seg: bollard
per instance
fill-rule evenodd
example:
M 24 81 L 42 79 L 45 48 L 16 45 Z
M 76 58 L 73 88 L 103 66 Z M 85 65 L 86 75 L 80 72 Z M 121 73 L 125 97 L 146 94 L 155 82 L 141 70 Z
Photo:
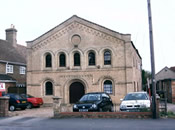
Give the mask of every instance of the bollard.
M 9 116 L 8 112 L 9 106 L 9 97 L 0 97 L 0 117 L 5 117 Z
M 61 112 L 61 100 L 62 98 L 56 96 L 54 97 L 53 98 L 53 107 L 54 117 L 58 117 L 60 112 Z

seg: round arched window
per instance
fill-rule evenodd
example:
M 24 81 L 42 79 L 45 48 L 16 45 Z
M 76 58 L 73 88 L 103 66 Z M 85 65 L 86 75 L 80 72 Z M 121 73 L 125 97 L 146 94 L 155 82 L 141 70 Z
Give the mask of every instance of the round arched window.
M 49 81 L 45 83 L 45 94 L 48 95 L 53 95 L 53 86 L 52 82 Z
M 62 53 L 61 55 L 60 53 L 59 62 L 60 67 L 65 67 L 66 65 L 66 57 L 64 53 Z
M 111 65 L 111 55 L 110 51 L 105 51 L 104 54 L 104 65 Z
M 45 58 L 46 67 L 52 67 L 52 59 L 51 54 L 48 53 Z
M 95 53 L 94 52 L 90 52 L 88 55 L 89 65 L 95 65 Z
M 107 94 L 112 94 L 112 82 L 110 80 L 106 80 L 104 83 L 104 92 L 109 93 Z
M 74 66 L 80 66 L 80 54 L 79 53 L 75 53 L 74 56 Z

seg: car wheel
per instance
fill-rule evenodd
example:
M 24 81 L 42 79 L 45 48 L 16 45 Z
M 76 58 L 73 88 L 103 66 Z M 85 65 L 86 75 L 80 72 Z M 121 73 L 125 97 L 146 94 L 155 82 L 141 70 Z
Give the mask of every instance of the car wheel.
M 10 105 L 9 110 L 11 111 L 15 111 L 15 109 L 16 109 L 14 105 Z
M 28 102 L 27 109 L 32 109 L 33 106 L 30 102 L 29 104 Z

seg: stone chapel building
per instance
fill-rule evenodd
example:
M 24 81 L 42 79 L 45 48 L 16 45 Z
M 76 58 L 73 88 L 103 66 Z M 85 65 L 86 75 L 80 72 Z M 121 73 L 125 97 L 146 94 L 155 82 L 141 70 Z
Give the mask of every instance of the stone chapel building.
M 119 104 L 121 99 L 129 92 L 134 91 L 140 91 L 142 82 L 141 75 L 141 69 L 142 61 L 140 56 L 137 50 L 133 44 L 131 40 L 131 35 L 119 33 L 99 25 L 86 20 L 75 15 L 70 18 L 54 28 L 37 38 L 32 41 L 27 41 L 27 93 L 31 94 L 38 97 L 42 97 L 45 104 L 52 104 L 52 96 L 57 96 L 62 98 L 62 103 L 69 106 L 74 103 L 80 99 L 83 94 L 90 92 L 105 92 L 110 94 L 114 104 Z

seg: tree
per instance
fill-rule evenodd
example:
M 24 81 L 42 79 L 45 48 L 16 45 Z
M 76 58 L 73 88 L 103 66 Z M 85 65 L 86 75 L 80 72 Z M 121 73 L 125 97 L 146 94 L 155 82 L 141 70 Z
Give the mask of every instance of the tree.
M 145 92 L 146 91 L 147 85 L 147 78 L 149 78 L 150 80 L 151 76 L 151 72 L 144 70 L 142 70 L 142 88 Z

